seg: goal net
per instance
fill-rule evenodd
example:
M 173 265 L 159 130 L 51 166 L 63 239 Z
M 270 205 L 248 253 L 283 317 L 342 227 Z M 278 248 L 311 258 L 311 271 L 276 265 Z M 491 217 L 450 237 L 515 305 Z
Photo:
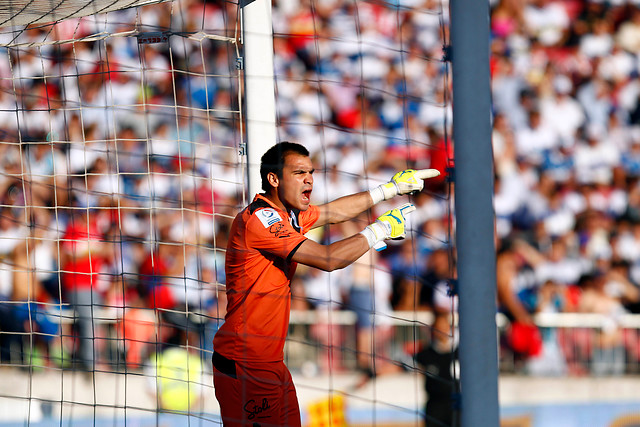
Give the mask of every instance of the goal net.
M 159 1 L 137 0 L 0 1 L 0 356 L 6 379 L 0 386 L 0 425 L 19 422 L 27 425 L 98 424 L 183 425 L 187 422 L 221 425 L 211 374 L 212 339 L 226 312 L 224 257 L 231 220 L 248 202 L 242 58 L 242 14 L 238 2 L 187 0 Z M 316 168 L 313 203 L 324 202 L 386 182 L 397 170 L 436 167 L 443 174 L 410 200 L 418 209 L 409 218 L 409 238 L 366 256 L 344 271 L 325 273 L 300 266 L 292 283 L 293 309 L 284 360 L 294 374 L 304 425 L 419 425 L 424 417 L 425 382 L 430 379 L 455 392 L 455 377 L 428 371 L 429 349 L 436 348 L 449 355 L 446 372 L 454 359 L 454 334 L 450 325 L 455 303 L 448 290 L 453 275 L 450 194 L 447 172 L 451 162 L 449 72 L 442 48 L 447 44 L 447 3 L 442 1 L 288 1 L 273 3 L 277 140 L 302 142 L 311 153 Z M 384 205 L 352 222 L 315 231 L 308 236 L 326 244 L 359 231 L 391 205 Z
M 163 0 L 61 0 L 57 1 L 11 0 L 4 0 L 0 2 L 0 27 L 15 26 L 21 26 L 65 20 L 71 18 L 78 18 L 128 8 L 161 2 Z
M 439 391 L 447 402 L 456 389 L 455 340 L 450 316 L 456 308 L 449 289 L 453 276 L 450 195 L 448 171 L 452 158 L 449 138 L 451 115 L 449 70 L 443 49 L 448 41 L 448 1 L 313 1 L 305 2 L 283 2 L 273 13 L 278 129 L 280 140 L 303 141 L 317 163 L 312 200 L 320 204 L 386 182 L 396 171 L 408 169 L 438 168 L 443 174 L 437 179 L 428 181 L 424 191 L 409 199 L 418 209 L 408 217 L 408 238 L 380 252 L 371 252 L 346 269 L 328 273 L 299 267 L 297 280 L 291 283 L 295 306 L 303 311 L 294 312 L 286 355 L 288 366 L 303 373 L 297 383 L 298 393 L 310 397 L 309 425 L 321 425 L 328 420 L 339 426 L 342 407 L 326 395 L 341 397 L 349 421 L 366 425 L 422 425 L 426 416 L 429 425 L 453 425 L 448 420 L 424 414 L 425 384 L 428 380 L 434 399 Z M 404 201 L 393 200 L 382 204 L 352 223 L 326 227 L 314 237 L 325 244 L 358 232 L 376 217 Z M 452 411 L 445 402 L 444 413 Z
M 1 347 L 3 364 L 15 367 L 0 391 L 1 421 L 95 423 L 113 416 L 114 423 L 164 412 L 203 414 L 213 399 L 206 363 L 211 353 L 211 335 L 223 316 L 223 257 L 228 223 L 244 200 L 245 168 L 240 154 L 242 135 L 239 89 L 236 5 L 181 1 L 144 6 L 149 1 L 31 2 L 2 4 L 4 28 L 0 31 L 0 121 L 2 125 L 2 232 Z

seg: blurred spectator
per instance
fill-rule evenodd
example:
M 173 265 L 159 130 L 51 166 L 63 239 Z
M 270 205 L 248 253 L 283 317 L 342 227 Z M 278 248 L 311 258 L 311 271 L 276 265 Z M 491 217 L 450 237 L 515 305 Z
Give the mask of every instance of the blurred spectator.
M 365 373 L 365 381 L 379 375 L 389 374 L 400 370 L 391 357 L 390 345 L 393 337 L 393 327 L 389 318 L 392 308 L 390 304 L 391 284 L 391 276 L 384 265 L 380 265 L 381 259 L 376 251 L 371 251 L 364 255 L 350 267 L 351 281 L 348 298 L 345 308 L 354 311 L 357 317 L 356 324 L 356 345 L 358 369 Z
M 618 296 L 606 290 L 609 282 L 605 273 L 597 270 L 584 287 L 579 306 L 579 312 L 594 313 L 605 315 L 601 329 L 592 329 L 590 337 L 592 348 L 591 372 L 595 375 L 619 375 L 623 373 L 625 365 L 622 331 L 618 322 L 619 316 L 625 312 Z
M 575 158 L 576 178 L 579 184 L 597 184 L 595 183 L 611 184 L 613 176 L 613 167 L 619 162 L 619 154 L 615 148 L 610 145 L 604 143 L 604 138 L 606 134 L 605 130 L 596 125 L 591 125 L 584 131 L 583 138 L 579 139 L 575 152 Z
M 30 232 L 25 225 L 24 219 L 19 216 L 19 211 L 6 207 L 1 209 L 0 220 L 0 227 L 2 238 L 2 287 L 0 294 L 3 298 L 0 310 L 3 316 L 0 320 L 0 331 L 8 332 L 2 336 L 2 360 L 18 363 L 29 363 L 29 356 L 33 356 L 37 351 L 47 353 L 49 343 L 56 337 L 57 327 L 45 315 L 45 308 L 40 303 L 47 302 L 46 294 L 40 282 L 34 273 L 35 260 L 27 258 L 27 254 L 34 255 L 28 249 L 34 250 L 36 245 Z M 24 346 L 26 335 L 35 333 L 42 333 L 32 349 Z
M 548 123 L 543 122 L 540 111 L 536 109 L 529 112 L 528 117 L 528 122 L 526 127 L 516 132 L 516 147 L 518 155 L 522 157 L 532 164 L 537 166 L 541 164 L 543 157 L 545 151 L 556 149 L 560 143 L 559 135 L 555 132 Z
M 454 305 L 455 301 L 450 298 L 450 286 L 453 286 L 452 280 L 456 278 L 455 272 L 452 268 L 452 261 L 448 249 L 444 248 L 440 248 L 430 254 L 424 273 L 413 282 L 409 276 L 407 281 L 394 282 L 398 288 L 394 290 L 394 295 L 398 295 L 391 301 L 396 301 L 395 309 L 412 310 L 418 310 L 431 309 L 437 311 L 449 312 L 455 309 Z
M 621 23 L 616 34 L 616 40 L 618 44 L 628 52 L 635 54 L 636 52 L 640 51 L 640 10 L 637 5 L 636 6 L 631 7 L 631 14 L 628 19 Z
M 452 326 L 452 319 L 450 315 L 442 313 L 435 316 L 428 345 L 415 355 L 415 360 L 424 368 L 425 382 L 425 389 L 428 397 L 426 402 L 424 420 L 426 426 L 460 426 L 460 417 L 455 408 L 454 397 L 459 388 L 456 362 L 458 358 L 458 329 Z
M 30 229 L 29 236 L 14 249 L 12 258 L 13 264 L 13 276 L 12 280 L 13 290 L 12 300 L 16 303 L 13 307 L 14 320 L 19 329 L 24 334 L 32 334 L 32 340 L 33 346 L 23 351 L 24 355 L 35 357 L 39 355 L 43 357 L 42 366 L 55 365 L 64 367 L 68 351 L 61 339 L 61 326 L 59 321 L 54 315 L 60 314 L 57 305 L 60 301 L 60 291 L 58 285 L 58 276 L 55 272 L 56 266 L 54 241 L 51 237 L 56 237 L 51 231 L 50 212 L 46 209 L 34 209 L 33 214 L 38 216 L 39 225 Z
M 523 8 L 518 4 L 517 0 L 499 0 L 493 9 L 491 17 L 491 30 L 497 37 L 506 38 L 515 32 L 520 27 L 523 25 Z
M 393 254 L 388 257 L 388 260 L 391 274 L 395 280 L 406 279 L 410 281 L 416 281 L 425 274 L 426 265 L 422 263 L 420 255 L 415 248 L 415 242 L 406 239 Z
M 513 323 L 517 323 L 530 326 L 534 324 L 530 311 L 525 305 L 519 297 L 524 293 L 535 293 L 536 282 L 533 270 L 519 250 L 516 243 L 506 240 L 500 242 L 497 258 L 497 292 L 499 307 Z
M 568 146 L 573 145 L 577 130 L 583 126 L 586 120 L 585 114 L 579 102 L 574 99 L 571 95 L 574 88 L 571 80 L 567 75 L 560 74 L 552 78 L 553 93 L 540 99 L 540 108 L 541 120 L 552 129 L 559 138 L 558 144 L 562 146 Z M 559 148 L 556 146 L 551 146 L 550 149 Z
M 29 145 L 26 153 L 24 163 L 30 182 L 30 188 L 35 200 L 40 200 L 48 204 L 54 203 L 55 193 L 63 188 L 66 180 L 67 172 L 66 164 L 63 154 L 50 142 L 48 143 L 37 143 Z M 53 187 L 54 191 L 50 191 Z
M 324 373 L 340 371 L 344 369 L 342 350 L 344 346 L 345 330 L 341 323 L 334 320 L 333 314 L 343 306 L 343 291 L 345 278 L 345 270 L 327 272 L 311 268 L 305 270 L 304 279 L 304 290 L 307 300 L 314 311 L 317 319 L 310 328 L 310 334 L 319 344 L 318 364 L 319 372 Z
M 601 77 L 596 74 L 588 79 L 576 92 L 576 99 L 584 110 L 587 121 L 581 130 L 586 131 L 587 135 L 592 134 L 598 139 L 602 139 L 606 138 L 608 124 L 610 115 L 615 108 L 612 82 Z M 584 132 L 575 137 L 585 136 Z M 620 99 L 624 96 L 620 94 Z
M 158 404 L 158 409 L 174 413 L 193 413 L 202 411 L 204 392 L 203 388 L 206 382 L 201 358 L 192 349 L 176 346 L 170 346 L 150 356 L 145 367 L 145 376 L 148 382 L 148 392 Z M 184 345 L 188 343 L 183 340 L 180 344 Z
M 567 38 L 570 20 L 566 10 L 561 3 L 551 0 L 532 0 L 524 6 L 523 14 L 524 24 L 529 34 L 534 37 L 546 46 L 556 46 L 562 44 Z
M 205 324 L 187 324 L 203 344 L 223 314 L 212 283 L 223 283 L 221 266 L 200 252 L 204 246 L 223 251 L 229 222 L 241 202 L 246 172 L 237 149 L 242 137 L 234 52 L 221 44 L 174 36 L 168 44 L 139 45 L 126 38 L 109 38 L 105 43 L 77 43 L 9 51 L 12 66 L 2 63 L 2 77 L 14 77 L 15 88 L 0 91 L 1 119 L 4 143 L 0 145 L 0 196 L 5 207 L 0 218 L 0 253 L 5 276 L 17 255 L 16 242 L 28 236 L 27 225 L 48 234 L 34 251 L 38 279 L 44 288 L 77 306 L 79 317 L 81 359 L 87 363 L 92 313 L 86 309 L 106 297 L 109 305 L 174 313 L 182 320 L 201 319 Z M 609 304 L 637 312 L 637 301 L 625 292 L 640 284 L 640 102 L 640 80 L 637 69 L 640 34 L 640 8 L 628 2 L 537 0 L 498 0 L 491 2 L 491 54 L 496 230 L 503 243 L 497 258 L 498 300 L 512 321 L 531 326 L 534 313 L 569 310 L 601 311 L 596 270 L 611 283 L 625 283 Z M 338 0 L 312 6 L 309 2 L 278 2 L 273 9 L 279 139 L 304 142 L 327 171 L 317 171 L 315 198 L 322 202 L 387 178 L 391 169 L 430 166 L 441 170 L 442 176 L 412 200 L 418 209 L 410 218 L 414 245 L 398 244 L 378 254 L 375 263 L 392 267 L 392 296 L 386 295 L 387 273 L 377 269 L 368 279 L 382 282 L 374 311 L 385 312 L 391 302 L 396 310 L 450 310 L 456 304 L 447 291 L 456 273 L 448 252 L 455 221 L 451 221 L 452 189 L 447 180 L 453 161 L 450 121 L 449 74 L 440 52 L 448 37 L 447 1 L 413 1 L 410 8 L 393 8 L 378 4 L 356 4 Z M 140 18 L 140 25 L 234 36 L 237 4 L 221 5 L 194 0 L 179 14 L 171 14 L 167 4 L 150 6 Z M 120 11 L 115 20 L 76 19 L 60 26 L 58 37 L 85 36 L 101 30 L 126 31 L 132 11 Z M 354 293 L 364 289 L 366 268 L 348 279 Z M 176 335 L 180 321 L 163 322 L 159 340 Z M 1 309 L 7 309 L 14 290 L 3 280 Z M 25 205 L 52 208 L 50 216 L 18 211 Z M 332 293 L 332 310 L 344 309 L 342 288 Z M 45 31 L 26 31 L 18 41 L 35 42 Z M 44 254 L 59 240 L 60 259 Z M 371 294 L 354 298 L 364 302 L 359 315 L 368 307 Z M 61 272 L 62 291 L 48 270 Z M 582 283 L 586 297 L 582 302 L 578 283 Z M 138 239 L 135 246 L 125 242 L 128 238 Z M 550 337 L 542 331 L 545 348 Z M 596 338 L 608 341 L 609 333 Z
M 579 49 L 581 54 L 585 55 L 587 58 L 602 57 L 610 55 L 613 49 L 614 39 L 612 32 L 612 22 L 608 17 L 604 17 L 596 20 L 593 24 L 592 31 L 584 35 L 580 40 L 580 44 Z
M 102 303 L 102 268 L 109 259 L 110 253 L 104 242 L 102 233 L 98 223 L 99 213 L 77 207 L 70 209 L 68 222 L 60 243 L 60 252 L 61 284 L 65 302 L 70 303 L 74 311 L 74 316 L 78 337 L 76 356 L 79 368 L 92 371 L 96 369 L 96 364 L 100 363 L 96 351 L 96 332 L 99 326 L 94 322 L 94 318 L 98 317 L 96 312 Z

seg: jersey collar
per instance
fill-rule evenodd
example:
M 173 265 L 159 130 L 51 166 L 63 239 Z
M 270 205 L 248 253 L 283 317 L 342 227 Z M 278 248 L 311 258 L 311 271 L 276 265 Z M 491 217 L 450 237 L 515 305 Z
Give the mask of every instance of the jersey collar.
M 259 201 L 263 201 L 265 202 L 278 211 L 283 212 L 285 212 L 277 206 L 269 199 L 264 195 L 264 194 L 260 193 L 255 195 L 253 202 Z
M 255 195 L 253 202 L 262 201 L 266 203 L 271 207 L 275 209 L 279 212 L 284 213 L 288 219 L 291 225 L 299 232 L 301 232 L 301 228 L 299 224 L 298 217 L 300 211 L 296 210 L 292 210 L 289 212 L 284 211 L 278 207 L 270 200 L 261 193 Z

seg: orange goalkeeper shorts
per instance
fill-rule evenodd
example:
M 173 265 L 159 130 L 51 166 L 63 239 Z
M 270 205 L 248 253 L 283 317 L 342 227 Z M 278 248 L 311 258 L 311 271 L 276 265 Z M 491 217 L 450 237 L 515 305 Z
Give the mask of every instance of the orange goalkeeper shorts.
M 289 371 L 283 362 L 238 363 L 214 352 L 213 357 L 213 366 L 215 395 L 220 405 L 222 419 L 224 427 L 301 427 L 300 411 L 295 388 Z

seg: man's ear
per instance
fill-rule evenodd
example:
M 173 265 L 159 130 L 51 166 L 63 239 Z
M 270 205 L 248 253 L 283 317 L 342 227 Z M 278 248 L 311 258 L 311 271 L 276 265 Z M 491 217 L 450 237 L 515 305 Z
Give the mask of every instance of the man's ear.
M 276 173 L 272 172 L 271 172 L 267 174 L 267 179 L 270 185 L 276 188 L 279 186 L 279 179 Z

